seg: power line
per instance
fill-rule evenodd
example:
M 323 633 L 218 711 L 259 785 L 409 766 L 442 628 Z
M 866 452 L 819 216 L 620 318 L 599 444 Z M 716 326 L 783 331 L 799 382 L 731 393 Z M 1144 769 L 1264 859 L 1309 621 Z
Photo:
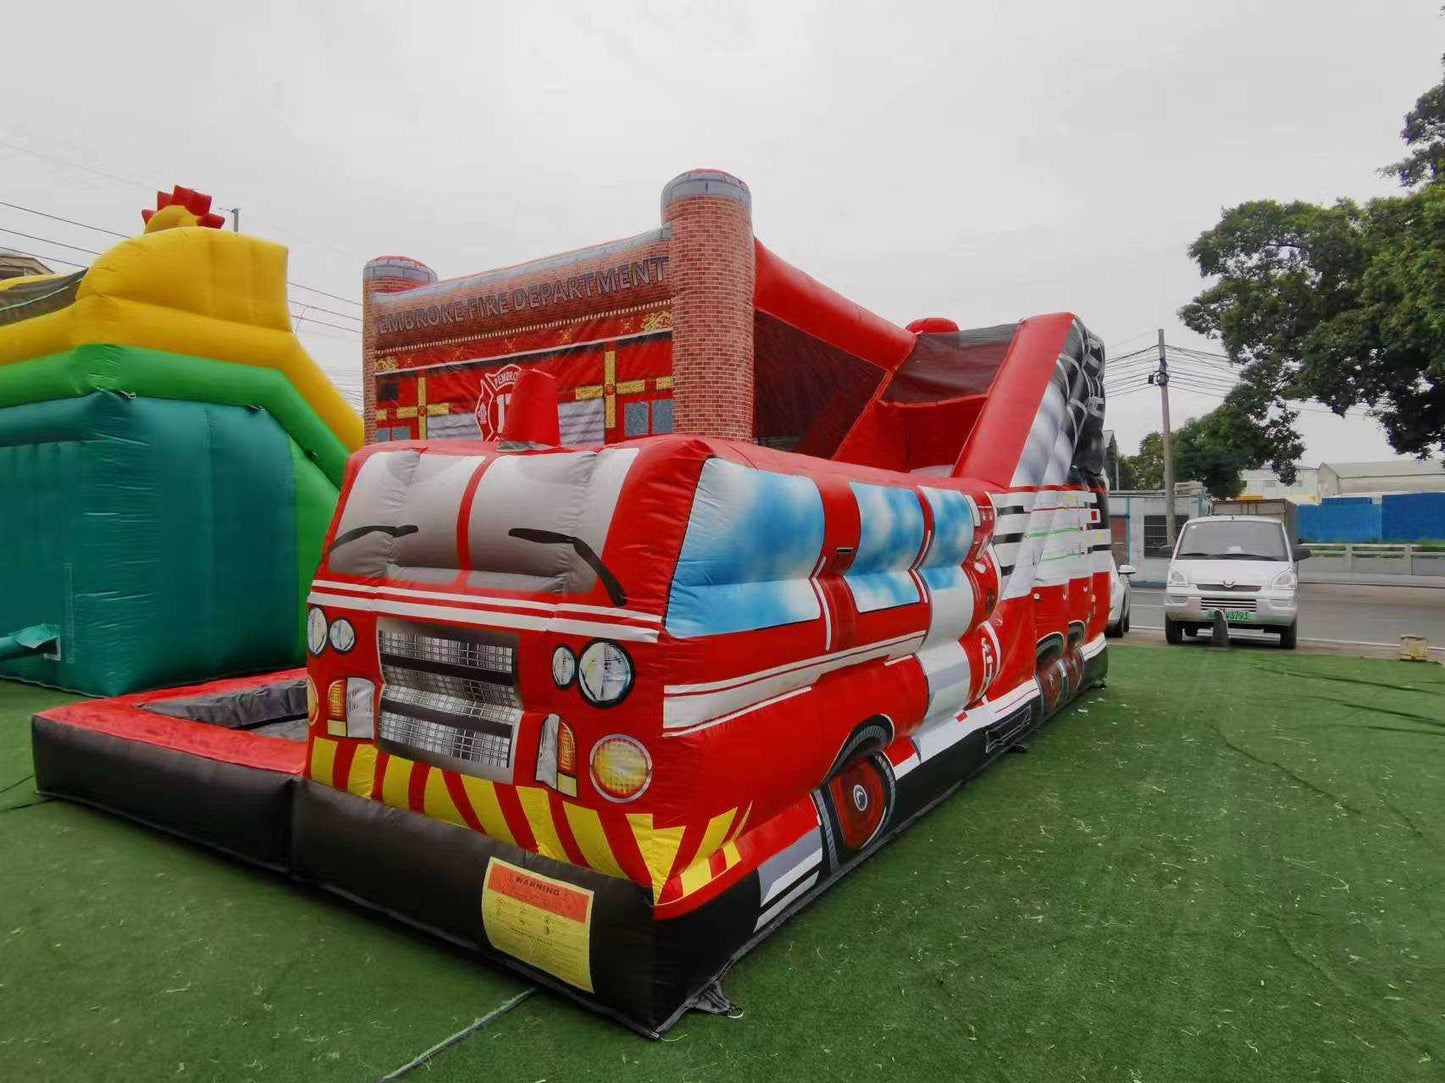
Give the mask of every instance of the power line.
M 288 285 L 298 288 L 308 290 L 311 292 L 360 307 L 362 307 L 360 302 L 344 297 L 288 280 Z
M 68 224 L 96 231 L 129 240 L 130 235 L 80 222 L 35 209 L 4 201 L 0 201 L 0 205 Z
M 307 310 L 312 310 L 325 313 L 342 318 L 354 321 L 358 323 L 362 322 L 360 317 L 347 313 L 340 312 L 297 299 L 291 298 L 290 303 L 298 305 Z
M 67 218 L 34 208 L 5 201 L 0 201 L 0 205 L 74 226 L 125 239 L 131 239 L 132 234 L 127 234 L 91 224 Z M 287 285 L 360 307 L 360 302 L 297 282 L 288 280 Z M 98 255 L 102 253 L 55 241 L 48 242 Z M 331 314 L 350 319 L 358 319 L 353 316 L 332 312 Z M 0 145 L 13 146 L 1 140 Z M 3 232 L 18 232 L 10 229 Z M 233 208 L 219 208 L 226 211 Z M 31 238 L 42 240 L 47 238 Z
M 89 265 L 63 259 L 47 255 L 42 255 L 35 253 L 18 249 L 10 249 L 10 251 L 16 254 L 29 256 L 50 263 L 58 263 L 82 269 L 87 268 Z
M 335 324 L 305 316 L 291 313 L 292 320 L 300 320 L 346 332 L 356 335 L 360 335 L 360 330 L 342 325 Z
M 50 244 L 80 252 L 96 255 L 101 255 L 99 251 L 59 241 L 6 228 L 0 227 L 1 232 L 31 240 Z

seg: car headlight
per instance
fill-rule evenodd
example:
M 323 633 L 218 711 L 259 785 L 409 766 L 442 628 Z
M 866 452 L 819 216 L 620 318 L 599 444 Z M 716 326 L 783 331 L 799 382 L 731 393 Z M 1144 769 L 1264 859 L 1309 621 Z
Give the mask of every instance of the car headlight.
M 308 613 L 307 622 L 307 644 L 310 651 L 313 655 L 319 655 L 324 648 L 327 640 L 327 621 L 324 613 L 320 607 L 312 606 Z
M 586 647 L 578 663 L 578 683 L 584 699 L 596 706 L 611 706 L 621 701 L 630 691 L 633 681 L 632 661 L 620 646 L 609 641 L 597 640 Z
M 650 783 L 652 767 L 649 755 L 643 745 L 634 738 L 623 735 L 609 735 L 595 745 L 591 757 L 591 773 L 594 784 L 604 797 L 617 802 L 629 801 L 641 795 Z
M 1271 587 L 1275 589 L 1285 589 L 1292 590 L 1296 588 L 1298 581 L 1296 573 L 1293 568 L 1287 568 L 1276 575 L 1271 583 Z
M 1180 588 L 1187 589 L 1190 585 L 1188 576 L 1181 570 L 1174 567 L 1170 567 L 1167 577 L 1167 587 L 1172 588 Z
M 350 621 L 340 618 L 331 624 L 328 635 L 328 639 L 334 649 L 341 653 L 349 652 L 355 645 L 356 637 L 354 628 Z

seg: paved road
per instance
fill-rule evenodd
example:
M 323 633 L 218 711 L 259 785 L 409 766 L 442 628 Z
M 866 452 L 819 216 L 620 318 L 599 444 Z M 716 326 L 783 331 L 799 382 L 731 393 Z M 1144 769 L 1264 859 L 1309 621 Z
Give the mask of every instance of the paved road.
M 1423 635 L 1431 642 L 1433 658 L 1445 658 L 1445 589 L 1307 583 L 1300 586 L 1299 597 L 1300 612 L 1299 641 L 1302 646 L 1343 653 L 1396 653 L 1401 634 Z M 1163 622 L 1162 589 L 1138 588 L 1132 593 L 1132 634 L 1142 631 L 1150 638 L 1162 638 Z M 1230 632 L 1236 641 L 1254 638 L 1272 644 L 1277 640 L 1272 635 Z

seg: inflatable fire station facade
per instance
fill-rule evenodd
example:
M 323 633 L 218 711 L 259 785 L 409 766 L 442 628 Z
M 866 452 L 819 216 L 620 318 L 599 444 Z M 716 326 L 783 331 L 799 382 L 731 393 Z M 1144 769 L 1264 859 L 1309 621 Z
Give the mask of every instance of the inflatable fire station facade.
M 780 260 L 752 237 L 748 188 L 728 174 L 699 170 L 664 188 L 662 228 L 605 245 L 444 283 L 409 257 L 373 260 L 364 273 L 365 447 L 350 459 L 307 607 L 308 670 L 61 709 L 36 718 L 37 777 L 47 791 L 98 802 L 335 890 L 476 949 L 647 1034 L 662 1034 L 686 1009 L 726 1004 L 715 983 L 729 964 L 909 823 L 1103 677 L 1111 558 L 1102 466 L 1103 348 L 1074 316 L 1061 313 L 968 332 L 941 318 L 899 327 L 862 309 Z M 166 782 L 166 793 L 106 793 L 96 765 L 121 755 Z

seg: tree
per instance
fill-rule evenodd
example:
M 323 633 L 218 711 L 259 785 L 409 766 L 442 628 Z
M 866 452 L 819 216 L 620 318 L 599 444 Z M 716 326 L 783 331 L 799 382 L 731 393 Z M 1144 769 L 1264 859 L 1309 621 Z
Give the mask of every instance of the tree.
M 1445 178 L 1439 173 L 1445 148 L 1444 83 L 1425 94 L 1407 119 L 1406 140 L 1417 150 L 1394 170 L 1408 183 L 1423 180 L 1424 186 L 1406 196 L 1374 200 L 1363 206 L 1343 198 L 1328 208 L 1302 202 L 1255 201 L 1226 210 L 1216 226 L 1202 234 L 1189 249 L 1202 274 L 1216 280 L 1179 313 L 1189 328 L 1221 341 L 1230 359 L 1242 367 L 1237 402 L 1264 435 L 1267 457 L 1284 478 L 1289 454 L 1298 455 L 1300 444 L 1288 401 L 1316 398 L 1342 416 L 1351 407 L 1368 407 L 1398 452 L 1422 455 L 1445 450 Z
M 1218 500 L 1236 497 L 1243 489 L 1242 471 L 1260 467 L 1276 453 L 1287 458 L 1288 482 L 1293 480 L 1293 461 L 1303 450 L 1297 441 L 1281 445 L 1279 435 L 1271 430 L 1268 422 L 1251 413 L 1253 402 L 1249 394 L 1237 389 L 1217 408 L 1202 417 L 1188 420 L 1172 434 L 1171 446 L 1176 481 L 1199 480 Z M 1126 468 L 1132 472 L 1135 488 L 1158 489 L 1163 487 L 1163 436 L 1155 431 L 1143 437 L 1138 454 L 1121 460 L 1121 475 Z
M 1403 185 L 1411 187 L 1427 180 L 1437 181 L 1445 176 L 1445 80 L 1419 97 L 1415 106 L 1406 116 L 1405 128 L 1400 133 L 1407 146 L 1414 148 L 1404 159 L 1386 168 L 1383 172 L 1397 176 Z

